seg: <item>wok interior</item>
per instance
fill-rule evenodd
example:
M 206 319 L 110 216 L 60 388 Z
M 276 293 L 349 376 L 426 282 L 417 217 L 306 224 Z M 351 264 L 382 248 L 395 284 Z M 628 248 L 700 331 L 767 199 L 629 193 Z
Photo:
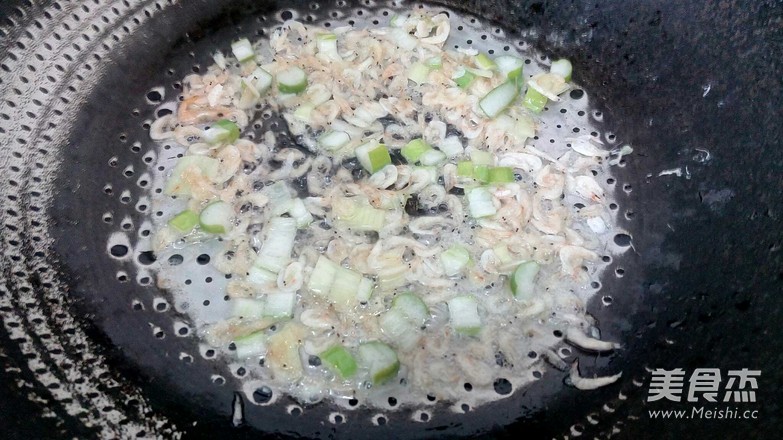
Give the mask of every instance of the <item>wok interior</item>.
M 776 293 L 781 291 L 779 228 L 774 227 L 780 208 L 780 179 L 774 171 L 781 163 L 774 103 L 780 104 L 780 67 L 774 64 L 776 43 L 762 44 L 778 5 L 727 3 L 711 8 L 693 4 L 644 3 L 484 2 L 454 5 L 476 15 L 479 21 L 519 31 L 519 38 L 553 55 L 571 58 L 583 84 L 619 142 L 632 144 L 636 152 L 617 173 L 621 226 L 630 232 L 634 249 L 614 262 L 601 284 L 614 298 L 611 307 L 589 305 L 606 339 L 625 341 L 625 350 L 583 362 L 583 368 L 599 373 L 609 365 L 626 373 L 620 386 L 584 394 L 562 386 L 562 374 L 549 374 L 524 392 L 460 415 L 439 408 L 428 423 L 415 422 L 411 411 L 386 412 L 380 427 L 377 413 L 361 410 L 344 413 L 338 424 L 329 404 L 291 410 L 292 400 L 268 408 L 244 402 L 244 427 L 231 434 L 252 436 L 252 429 L 313 437 L 332 432 L 344 437 L 413 437 L 511 433 L 518 429 L 537 437 L 570 433 L 653 432 L 663 428 L 648 419 L 627 420 L 643 411 L 645 367 L 764 367 L 773 381 L 781 361 L 763 340 L 750 337 L 768 331 L 762 323 L 782 314 Z M 13 24 L 2 24 L 6 40 L 23 42 L 3 50 L 5 100 L 2 105 L 3 168 L 10 177 L 2 183 L 5 232 L 3 308 L 8 348 L 28 340 L 33 348 L 11 348 L 8 364 L 18 365 L 37 393 L 50 401 L 65 429 L 79 434 L 95 431 L 168 435 L 169 430 L 183 430 L 197 436 L 225 434 L 235 405 L 231 377 L 221 387 L 213 376 L 227 376 L 219 364 L 202 355 L 194 338 L 178 338 L 172 328 L 174 312 L 156 307 L 157 288 L 139 283 L 128 263 L 107 257 L 106 236 L 117 227 L 104 219 L 107 212 L 119 223 L 127 211 L 141 232 L 145 214 L 137 209 L 145 189 L 137 185 L 139 175 L 126 176 L 127 166 L 144 170 L 146 149 L 134 147 L 136 140 L 149 147 L 145 123 L 154 108 L 144 97 L 154 85 L 171 86 L 195 67 L 208 65 L 213 50 L 240 36 L 254 37 L 264 20 L 280 20 L 280 5 L 252 2 L 209 4 L 150 2 L 118 5 L 98 2 L 83 6 L 64 4 L 6 6 Z M 330 13 L 367 14 L 396 4 L 300 3 L 289 7 L 315 19 Z M 121 414 L 119 419 L 98 416 L 99 428 L 84 427 L 85 417 L 68 410 L 68 405 Z M 100 400 L 68 377 L 94 383 Z M 683 177 L 657 176 L 661 170 L 683 167 Z M 72 398 L 44 385 L 51 375 Z M 53 367 L 32 372 L 31 358 Z M 666 429 L 710 429 L 686 423 Z M 775 420 L 750 427 L 761 431 Z M 125 282 L 117 270 L 127 270 Z

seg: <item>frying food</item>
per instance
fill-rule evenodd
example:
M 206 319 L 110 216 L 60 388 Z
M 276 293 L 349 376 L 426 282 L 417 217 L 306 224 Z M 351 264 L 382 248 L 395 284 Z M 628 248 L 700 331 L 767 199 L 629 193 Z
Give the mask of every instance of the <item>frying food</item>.
M 156 119 L 150 131 L 154 140 L 181 144 L 184 154 L 176 158 L 157 203 L 177 205 L 177 212 L 160 223 L 154 240 L 157 253 L 185 246 L 218 249 L 209 264 L 231 277 L 224 291 L 215 289 L 214 301 L 228 297 L 231 314 L 200 324 L 200 335 L 229 361 L 253 365 L 250 375 L 265 386 L 309 403 L 329 398 L 342 403 L 355 399 L 372 406 L 384 406 L 389 395 L 401 404 L 468 399 L 474 406 L 497 397 L 497 383 L 509 383 L 517 389 L 536 377 L 545 361 L 565 370 L 566 366 L 556 349 L 565 340 L 586 350 L 607 351 L 618 345 L 594 339 L 594 322 L 584 311 L 591 280 L 611 233 L 614 220 L 601 179 L 608 175 L 608 153 L 594 136 L 575 137 L 543 148 L 531 144 L 541 126 L 561 124 L 562 113 L 548 111 L 548 104 L 569 98 L 572 65 L 566 60 L 555 60 L 544 70 L 526 64 L 524 54 L 498 50 L 502 56 L 448 46 L 453 16 L 417 14 L 393 17 L 389 26 L 363 29 L 350 27 L 324 28 L 289 20 L 266 41 L 235 40 L 230 54 L 216 53 L 207 71 L 186 77 L 177 111 Z M 247 134 L 254 118 L 281 115 L 296 143 L 282 142 L 271 129 L 258 139 Z M 573 383 L 593 387 L 610 383 L 620 376 L 581 382 L 575 369 Z

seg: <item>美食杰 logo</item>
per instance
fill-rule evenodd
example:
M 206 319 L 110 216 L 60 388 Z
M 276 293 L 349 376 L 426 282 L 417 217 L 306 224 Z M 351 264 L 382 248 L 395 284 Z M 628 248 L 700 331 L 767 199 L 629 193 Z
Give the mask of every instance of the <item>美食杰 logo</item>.
M 677 402 L 685 401 L 690 402 L 698 402 L 702 399 L 709 402 L 756 402 L 757 379 L 761 374 L 761 370 L 750 370 L 746 368 L 738 370 L 728 370 L 724 378 L 720 369 L 716 368 L 697 368 L 688 376 L 683 368 L 676 368 L 672 370 L 654 369 L 652 373 L 647 401 L 652 402 L 662 400 Z M 685 382 L 687 376 L 687 387 Z
M 760 370 L 740 369 L 723 371 L 718 368 L 698 368 L 689 373 L 680 368 L 669 370 L 659 368 L 652 371 L 646 402 L 685 402 L 693 404 L 689 409 L 648 409 L 649 417 L 657 419 L 759 419 L 759 410 L 750 405 L 757 402 L 756 391 L 759 387 Z

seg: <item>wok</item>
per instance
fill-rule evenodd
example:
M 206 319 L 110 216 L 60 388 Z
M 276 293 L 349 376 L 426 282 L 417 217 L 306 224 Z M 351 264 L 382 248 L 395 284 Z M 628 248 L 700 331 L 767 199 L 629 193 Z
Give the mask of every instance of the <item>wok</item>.
M 259 29 L 280 18 L 280 10 L 300 11 L 304 20 L 328 19 L 332 11 L 356 18 L 399 4 L 378 2 L 156 1 L 23 1 L 0 4 L 0 141 L 2 253 L 0 295 L 0 427 L 7 438 L 262 437 L 416 438 L 468 436 L 550 438 L 702 438 L 718 434 L 727 438 L 770 438 L 781 432 L 783 285 L 783 150 L 781 143 L 783 4 L 779 1 L 495 1 L 435 2 L 475 16 L 481 27 L 506 29 L 510 40 L 526 41 L 550 56 L 567 56 L 575 65 L 575 81 L 589 91 L 590 107 L 602 113 L 609 145 L 631 144 L 635 150 L 615 172 L 619 226 L 628 233 L 616 239 L 630 249 L 613 260 L 589 312 L 596 317 L 604 339 L 621 341 L 625 347 L 609 355 L 580 355 L 582 370 L 591 374 L 624 373 L 619 383 L 594 391 L 579 391 L 563 385 L 564 372 L 549 371 L 541 380 L 503 400 L 458 414 L 437 402 L 428 420 L 414 420 L 414 410 L 379 411 L 359 408 L 336 416 L 330 403 L 301 408 L 288 399 L 271 406 L 257 405 L 237 390 L 238 379 L 200 351 L 196 337 L 177 334 L 172 323 L 188 319 L 154 298 L 167 298 L 148 280 L 140 280 L 129 262 L 110 257 L 105 238 L 127 220 L 138 233 L 147 213 L 137 208 L 147 189 L 137 183 L 150 145 L 145 122 L 154 116 L 146 94 L 157 84 L 169 87 L 196 67 L 209 65 L 211 51 L 240 36 L 256 37 Z M 756 420 L 663 420 L 650 417 L 649 409 L 691 409 L 686 402 L 647 402 L 652 369 L 761 369 L 755 403 L 736 404 L 738 408 L 759 410 Z M 677 168 L 680 175 L 660 172 Z

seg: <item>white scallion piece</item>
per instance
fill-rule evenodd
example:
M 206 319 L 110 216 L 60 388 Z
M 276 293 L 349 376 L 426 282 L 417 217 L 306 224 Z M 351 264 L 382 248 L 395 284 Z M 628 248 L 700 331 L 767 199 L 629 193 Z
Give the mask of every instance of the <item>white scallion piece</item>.
M 421 338 L 421 333 L 419 329 L 414 326 L 405 316 L 401 310 L 393 308 L 379 317 L 379 325 L 387 340 L 395 346 L 405 350 L 409 350 L 413 348 Z
M 266 316 L 279 319 L 290 318 L 293 316 L 293 312 L 296 302 L 296 292 L 280 292 L 278 293 L 271 293 L 266 296 L 265 307 L 263 313 Z
M 454 245 L 440 254 L 440 260 L 443 267 L 444 271 L 447 276 L 455 276 L 460 274 L 468 264 L 470 261 L 470 255 L 468 251 L 465 247 L 458 245 Z
M 294 118 L 300 121 L 307 123 L 311 123 L 311 114 L 314 108 L 313 104 L 307 103 L 303 103 L 295 110 L 293 114 Z
M 247 320 L 260 319 L 266 315 L 264 314 L 265 306 L 264 301 L 246 298 L 233 298 L 230 303 L 232 304 L 232 316 L 241 318 Z
M 408 19 L 408 15 L 395 15 L 391 18 L 390 22 L 390 26 L 393 27 L 403 27 L 406 23 Z
M 335 151 L 345 146 L 350 142 L 351 138 L 349 134 L 343 131 L 335 130 L 326 133 L 320 136 L 318 140 L 318 144 L 324 149 L 328 151 Z
M 464 67 L 459 67 L 452 76 L 452 79 L 456 84 L 459 88 L 465 89 L 469 87 L 475 79 L 476 75 Z
M 304 70 L 298 67 L 290 67 L 278 73 L 277 77 L 278 85 L 278 90 L 282 93 L 293 94 L 297 94 L 302 92 L 306 89 L 308 84 L 307 75 Z
M 467 194 L 469 210 L 471 216 L 475 218 L 489 217 L 495 215 L 497 212 L 493 202 L 493 198 L 491 193 L 488 189 L 481 187 L 471 189 Z
M 310 277 L 307 287 L 310 291 L 320 295 L 326 295 L 330 290 L 335 278 L 337 272 L 340 267 L 338 264 L 333 262 L 321 254 L 318 259 Z
M 372 341 L 360 345 L 358 351 L 359 358 L 362 364 L 369 370 L 371 379 L 373 384 L 379 385 L 389 381 L 397 375 L 400 365 L 397 355 L 391 347 L 379 341 Z
M 441 141 L 437 146 L 439 150 L 443 152 L 448 158 L 454 158 L 460 156 L 464 154 L 464 148 L 462 142 L 458 136 L 448 136 Z
M 248 269 L 248 273 L 246 277 L 246 280 L 251 283 L 260 286 L 270 286 L 275 284 L 277 280 L 278 276 L 277 274 L 265 269 L 256 266 L 252 266 Z
M 233 54 L 238 61 L 243 62 L 247 61 L 254 58 L 255 54 L 253 50 L 252 46 L 250 42 L 247 38 L 243 38 L 237 41 L 236 41 L 231 44 L 231 49 Z
M 230 231 L 233 227 L 233 222 L 235 214 L 232 205 L 226 202 L 220 201 L 216 201 L 206 206 L 202 211 L 199 218 L 200 227 L 203 231 L 214 234 L 224 234 Z
M 422 84 L 427 82 L 428 77 L 431 70 L 426 64 L 419 62 L 414 62 L 410 67 L 408 71 L 408 79 L 409 79 L 417 84 Z
M 513 82 L 507 81 L 492 90 L 479 101 L 479 106 L 488 118 L 494 118 L 500 114 L 517 98 L 519 91 L 518 86 Z
M 441 68 L 442 66 L 442 57 L 438 56 L 434 56 L 425 60 L 425 65 L 431 70 L 436 70 Z
M 418 41 L 415 36 L 410 35 L 406 29 L 402 27 L 397 27 L 389 30 L 388 35 L 392 42 L 393 42 L 399 47 L 407 51 L 411 51 L 418 46 Z
M 416 345 L 422 336 L 422 327 L 431 315 L 425 303 L 417 296 L 411 293 L 403 293 L 396 296 L 392 303 L 391 309 L 379 317 L 379 324 L 385 335 L 392 344 L 404 350 L 410 350 Z
M 404 317 L 416 327 L 421 327 L 431 315 L 424 301 L 418 296 L 412 293 L 403 293 L 396 296 L 392 303 L 392 308 L 399 310 L 403 313 Z
M 357 290 L 357 294 L 356 297 L 359 302 L 367 302 L 371 297 L 374 289 L 374 285 L 373 281 L 365 277 L 364 276 L 361 280 Z
M 498 67 L 495 61 L 486 54 L 482 52 L 477 55 L 474 59 L 476 66 L 480 69 L 486 70 L 490 71 L 495 69 Z
M 245 359 L 257 356 L 261 356 L 267 352 L 267 336 L 261 332 L 257 332 L 234 340 L 234 344 L 236 348 L 235 354 L 238 359 Z
M 387 148 L 384 144 L 381 144 L 374 141 L 371 141 L 356 148 L 355 153 L 357 158 L 364 169 L 371 173 L 375 173 L 387 165 L 391 163 L 391 157 Z
M 258 67 L 249 75 L 248 80 L 254 87 L 259 96 L 269 90 L 273 82 L 273 76 L 268 72 L 262 68 Z
M 274 273 L 278 273 L 288 262 L 293 248 L 297 229 L 296 220 L 292 218 L 278 217 L 273 217 L 266 225 L 265 241 L 263 243 L 255 261 L 255 265 Z
M 559 76 L 563 78 L 568 83 L 571 79 L 573 68 L 572 63 L 566 59 L 558 59 L 552 63 L 550 68 L 550 72 Z
M 384 210 L 378 209 L 360 204 L 355 200 L 351 198 L 339 198 L 333 201 L 333 207 L 332 211 L 342 227 L 346 227 L 356 231 L 378 231 L 383 228 L 385 222 L 386 214 Z
M 216 64 L 221 70 L 225 70 L 227 66 L 227 63 L 225 57 L 222 52 L 218 51 L 212 55 L 212 57 Z
M 358 303 L 357 295 L 360 284 L 362 281 L 362 277 L 361 273 L 343 267 L 339 267 L 335 275 L 334 281 L 329 292 L 329 300 L 340 308 L 350 308 Z
M 271 209 L 272 215 L 277 216 L 287 213 L 290 206 L 290 201 L 292 200 L 291 191 L 288 186 L 284 181 L 278 181 L 273 184 L 265 187 L 263 191 L 269 200 L 268 205 Z
M 333 61 L 341 61 L 342 59 L 337 50 L 337 36 L 333 33 L 321 33 L 316 36 L 317 50 L 319 55 L 323 56 L 327 59 Z
M 312 223 L 314 219 L 311 213 L 307 209 L 302 199 L 297 198 L 289 201 L 289 206 L 287 211 L 290 216 L 295 219 L 297 228 L 301 229 L 305 228 Z
M 480 165 L 493 166 L 495 161 L 494 155 L 487 151 L 480 150 L 476 148 L 471 148 L 469 152 L 470 158 L 474 165 Z
M 442 164 L 446 159 L 446 154 L 439 150 L 431 149 L 422 154 L 419 158 L 420 163 L 425 166 L 433 166 Z
M 509 284 L 513 297 L 520 301 L 528 301 L 534 297 L 535 289 L 535 279 L 541 267 L 534 261 L 527 261 L 522 263 L 518 266 L 510 277 Z
M 524 61 L 520 58 L 509 55 L 501 55 L 496 58 L 495 61 L 498 67 L 498 71 L 502 74 L 506 76 L 507 79 L 511 80 L 515 80 L 521 77 L 523 71 Z
M 460 333 L 471 336 L 477 335 L 481 331 L 482 323 L 478 311 L 478 302 L 473 296 L 467 295 L 453 297 L 447 302 L 449 312 L 450 326 Z

